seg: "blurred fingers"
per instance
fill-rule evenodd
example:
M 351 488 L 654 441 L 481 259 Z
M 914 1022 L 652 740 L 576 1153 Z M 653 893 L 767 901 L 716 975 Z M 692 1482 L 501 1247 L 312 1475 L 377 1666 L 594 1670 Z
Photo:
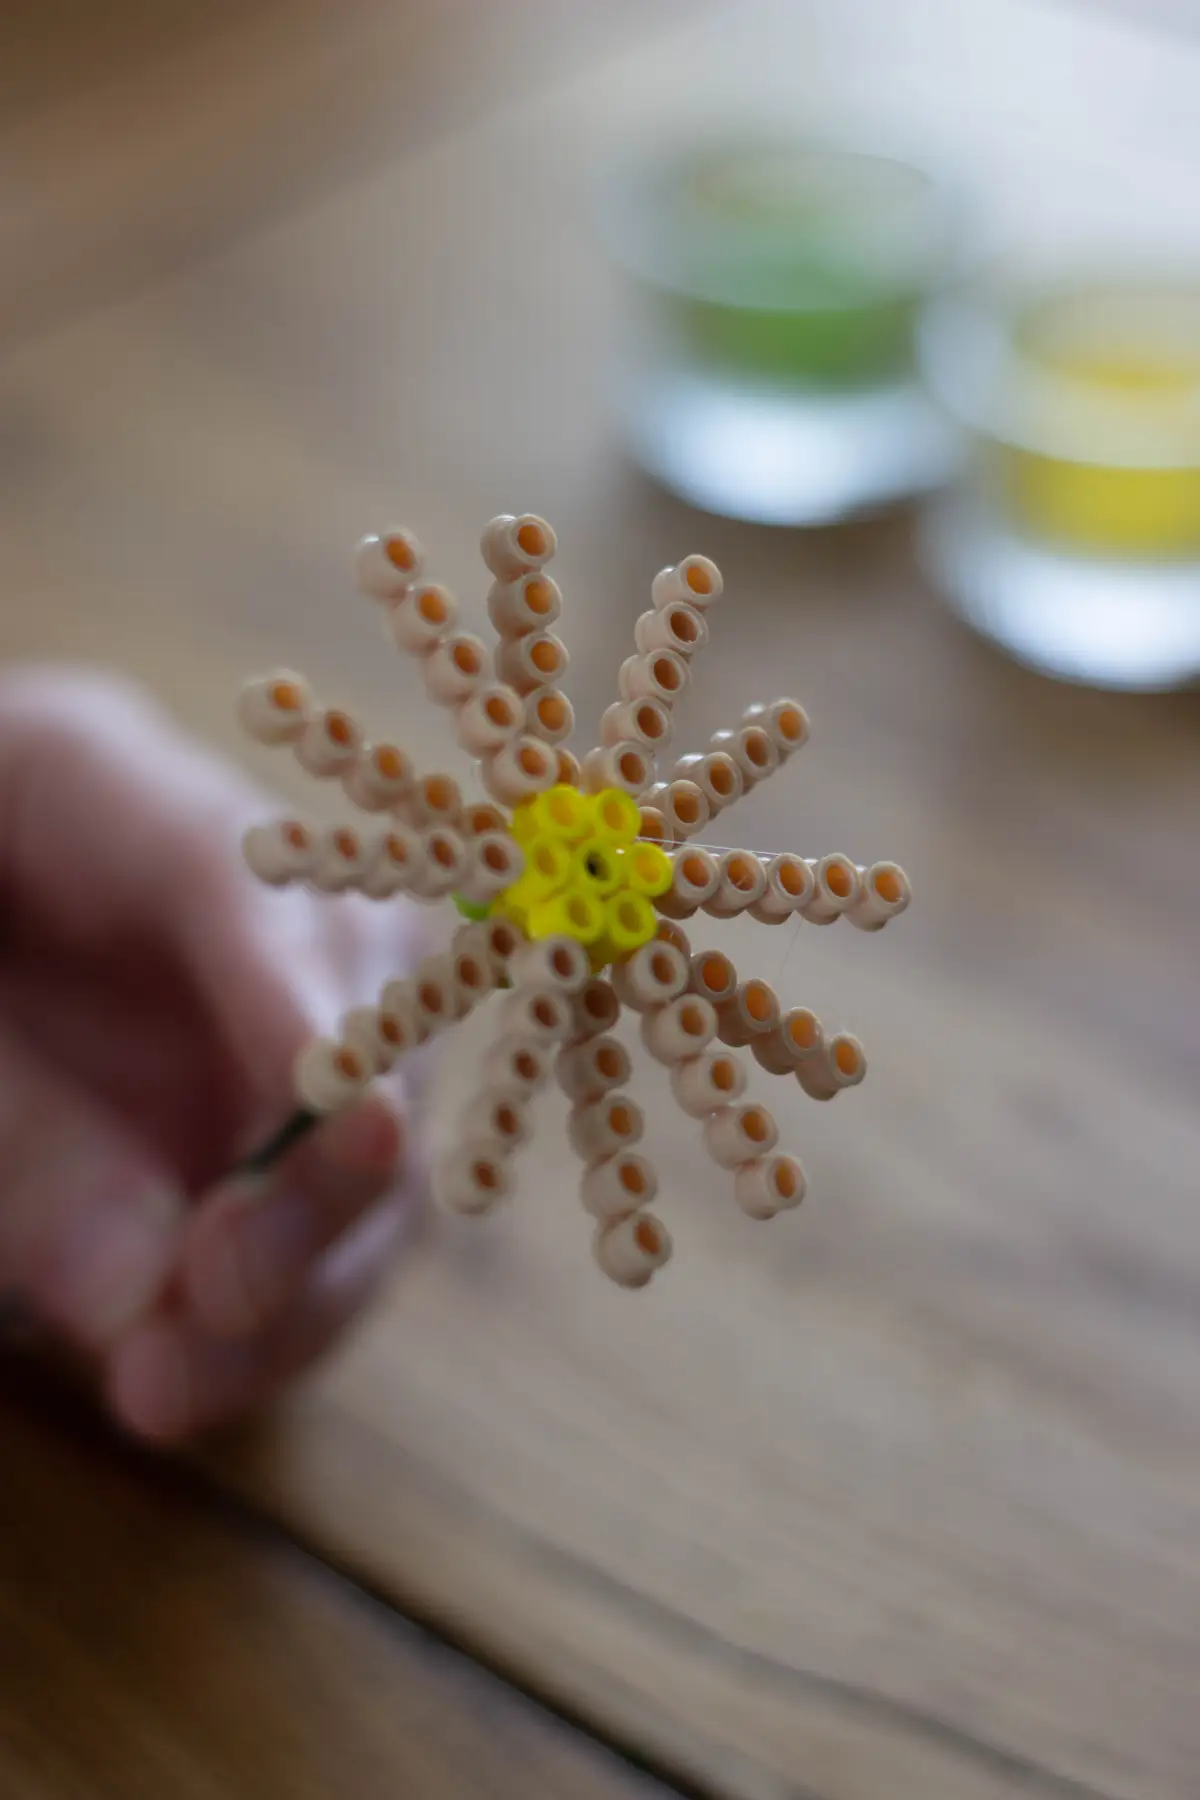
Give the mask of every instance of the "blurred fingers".
M 41 1317 L 78 1345 L 99 1349 L 118 1337 L 154 1300 L 178 1255 L 184 1212 L 184 1198 L 143 1144 L 79 1089 L 48 1067 L 20 1038 L 0 1035 L 0 1291 L 21 1295 Z
M 88 951 L 116 942 L 161 944 L 187 973 L 245 1086 L 245 1117 L 256 1124 L 287 1099 L 293 1059 L 307 1035 L 330 1030 L 344 1008 L 408 967 L 416 951 L 415 909 L 404 906 L 377 907 L 352 895 L 333 901 L 301 891 L 274 892 L 259 888 L 242 863 L 239 841 L 246 826 L 278 810 L 241 772 L 180 733 L 139 690 L 113 680 L 60 670 L 24 670 L 0 677 L 0 815 L 12 823 L 2 855 L 16 927 L 52 947 Z
M 290 1152 L 267 1178 L 235 1179 L 202 1203 L 188 1226 L 179 1280 L 186 1305 L 200 1328 L 216 1337 L 245 1338 L 263 1330 L 290 1304 L 325 1251 L 399 1182 L 403 1130 L 395 1113 L 381 1096 L 373 1096 L 350 1113 L 333 1118 Z
M 269 1401 L 283 1386 L 320 1358 L 365 1308 L 384 1280 L 408 1224 L 403 1206 L 393 1199 L 377 1205 L 322 1258 L 289 1309 L 258 1336 L 238 1339 L 210 1337 L 192 1317 L 182 1314 L 162 1315 L 136 1328 L 116 1350 L 109 1362 L 107 1382 L 108 1403 L 119 1422 L 143 1438 L 162 1443 L 175 1442 L 232 1419 Z

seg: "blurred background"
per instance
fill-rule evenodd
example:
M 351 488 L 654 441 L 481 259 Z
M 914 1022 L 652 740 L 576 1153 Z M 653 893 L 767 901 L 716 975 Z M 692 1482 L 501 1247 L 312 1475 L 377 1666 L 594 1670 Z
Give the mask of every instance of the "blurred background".
M 676 1260 L 633 1305 L 595 1277 L 553 1102 L 517 1207 L 500 1223 L 434 1232 L 373 1327 L 271 1426 L 214 1451 L 209 1472 L 315 1549 L 608 1737 L 705 1793 L 769 1796 L 1193 1796 L 1200 1741 L 1200 1212 L 1200 922 L 1200 13 L 1190 4 L 1052 0 L 411 0 L 131 0 L 95 10 L 57 0 L 4 21 L 0 97 L 0 653 L 111 663 L 149 683 L 186 725 L 243 759 L 231 705 L 243 674 L 283 662 L 431 763 L 454 760 L 453 737 L 352 587 L 348 550 L 363 531 L 409 523 L 470 617 L 484 618 L 478 531 L 494 512 L 536 510 L 554 523 L 580 738 L 599 720 L 656 570 L 695 549 L 719 562 L 727 588 L 680 730 L 699 747 L 752 700 L 794 692 L 814 726 L 802 758 L 738 809 L 739 842 L 902 862 L 915 903 L 886 933 L 721 931 L 734 960 L 865 1041 L 871 1076 L 834 1106 L 781 1102 L 780 1121 L 810 1176 L 803 1214 L 763 1228 L 737 1214 L 685 1122 L 655 1111 Z M 307 806 L 312 786 L 266 752 L 254 770 Z

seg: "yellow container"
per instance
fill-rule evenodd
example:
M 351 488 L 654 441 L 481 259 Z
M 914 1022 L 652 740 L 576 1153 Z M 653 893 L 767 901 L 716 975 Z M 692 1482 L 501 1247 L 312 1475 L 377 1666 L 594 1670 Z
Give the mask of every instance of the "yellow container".
M 1019 658 L 1062 678 L 1146 691 L 1176 686 L 1200 676 L 1200 275 L 1119 272 L 1099 275 L 996 275 L 931 307 L 921 329 L 921 356 L 927 382 L 962 430 L 969 450 L 960 482 L 926 510 L 921 535 L 926 565 L 956 611 Z
M 1034 404 L 1048 442 L 998 445 L 995 455 L 1005 498 L 1017 521 L 1029 530 L 1094 553 L 1138 557 L 1181 557 L 1200 552 L 1200 289 L 1127 281 L 1059 294 L 1031 306 L 1014 330 L 1014 352 L 1025 364 L 1027 380 L 1043 389 Z

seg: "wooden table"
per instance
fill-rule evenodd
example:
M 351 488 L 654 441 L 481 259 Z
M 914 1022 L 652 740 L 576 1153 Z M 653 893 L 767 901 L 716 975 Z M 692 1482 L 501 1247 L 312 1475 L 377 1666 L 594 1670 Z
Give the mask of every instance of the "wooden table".
M 677 1258 L 648 1295 L 631 1300 L 595 1277 L 552 1102 L 518 1204 L 500 1221 L 433 1232 L 369 1331 L 269 1422 L 210 1453 L 203 1475 L 148 1473 L 7 1399 L 2 1526 L 0 1772 L 21 1795 L 621 1792 L 641 1779 L 544 1717 L 516 1687 L 697 1794 L 987 1800 L 1002 1795 L 1180 1800 L 1197 1792 L 1200 1659 L 1200 1118 L 1196 1108 L 1200 735 L 1194 698 L 1136 700 L 1058 688 L 997 659 L 953 623 L 916 574 L 904 519 L 843 534 L 769 535 L 690 515 L 625 467 L 606 410 L 618 291 L 577 202 L 584 171 L 602 150 L 755 74 L 762 107 L 917 124 L 1041 233 L 1124 205 L 1194 230 L 1197 45 L 1147 34 L 1115 12 L 994 0 L 850 0 L 836 7 L 345 6 L 311 2 L 142 19 L 138 10 L 63 67 L 35 40 L 24 80 L 2 89 L 14 204 L 0 214 L 0 640 L 4 653 L 111 659 L 154 684 L 186 723 L 238 753 L 228 702 L 241 671 L 287 659 L 435 761 L 451 744 L 349 590 L 345 546 L 374 521 L 410 519 L 451 584 L 478 606 L 477 528 L 495 510 L 536 507 L 558 527 L 576 706 L 596 718 L 655 568 L 694 547 L 720 561 L 731 593 L 687 720 L 697 738 L 788 670 L 815 723 L 801 766 L 746 806 L 747 839 L 902 858 L 918 903 L 884 938 L 801 932 L 781 983 L 867 1041 L 873 1079 L 833 1107 L 784 1109 L 812 1183 L 804 1214 L 763 1230 L 736 1215 L 688 1133 L 655 1121 Z M 486 1676 L 400 1621 L 401 1613 L 498 1673 Z M 308 790 L 266 756 L 254 765 L 299 797 Z M 733 927 L 734 955 L 780 960 Z M 99 1620 L 119 1625 L 118 1652 L 100 1659 Z M 199 1674 L 186 1684 L 171 1655 L 185 1641 Z

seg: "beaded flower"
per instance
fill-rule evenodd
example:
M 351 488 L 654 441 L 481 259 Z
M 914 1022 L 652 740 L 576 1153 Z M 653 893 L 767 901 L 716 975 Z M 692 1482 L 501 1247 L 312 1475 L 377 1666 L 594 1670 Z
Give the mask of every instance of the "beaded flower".
M 247 684 L 240 701 L 240 721 L 258 742 L 289 746 L 310 775 L 339 782 L 351 803 L 378 820 L 378 829 L 315 829 L 296 817 L 251 829 L 243 842 L 248 865 L 264 882 L 453 905 L 462 917 L 448 947 L 386 985 L 375 1003 L 348 1012 L 335 1039 L 312 1040 L 294 1066 L 298 1112 L 274 1143 L 275 1151 L 319 1117 L 357 1102 L 373 1079 L 495 994 L 496 1030 L 452 1141 L 435 1163 L 434 1192 L 451 1210 L 484 1214 L 512 1193 L 514 1156 L 531 1134 L 530 1103 L 554 1079 L 570 1101 L 569 1138 L 582 1163 L 581 1201 L 595 1222 L 594 1252 L 602 1271 L 626 1287 L 642 1287 L 671 1254 L 670 1234 L 652 1211 L 658 1175 L 641 1148 L 645 1116 L 630 1091 L 631 1056 L 614 1030 L 623 1008 L 636 1012 L 646 1053 L 667 1067 L 675 1102 L 701 1125 L 706 1146 L 745 1214 L 762 1221 L 801 1203 L 807 1183 L 799 1160 L 780 1149 L 772 1113 L 747 1094 L 748 1059 L 823 1101 L 861 1082 L 867 1065 L 860 1042 L 846 1031 L 827 1032 L 808 1007 L 785 1008 L 767 981 L 741 978 L 722 952 L 693 950 L 681 923 L 699 912 L 721 920 L 744 913 L 769 926 L 797 920 L 877 931 L 909 905 L 909 882 L 896 863 L 705 848 L 699 836 L 749 789 L 774 774 L 808 741 L 808 717 L 792 698 L 752 705 L 704 751 L 679 757 L 660 779 L 658 767 L 673 737 L 673 710 L 709 637 L 709 613 L 724 591 L 719 569 L 695 554 L 657 574 L 595 746 L 579 761 L 567 747 L 575 712 L 561 685 L 569 655 L 556 631 L 562 592 L 546 570 L 557 548 L 554 531 L 541 517 L 501 515 L 482 534 L 495 648 L 460 627 L 456 596 L 425 575 L 425 554 L 407 529 L 364 537 L 354 557 L 359 588 L 378 603 L 393 641 L 418 661 L 428 698 L 452 711 L 459 740 L 488 798 L 473 801 L 449 772 L 420 773 L 401 745 L 369 741 L 350 711 L 319 704 L 303 676 L 278 670 Z

